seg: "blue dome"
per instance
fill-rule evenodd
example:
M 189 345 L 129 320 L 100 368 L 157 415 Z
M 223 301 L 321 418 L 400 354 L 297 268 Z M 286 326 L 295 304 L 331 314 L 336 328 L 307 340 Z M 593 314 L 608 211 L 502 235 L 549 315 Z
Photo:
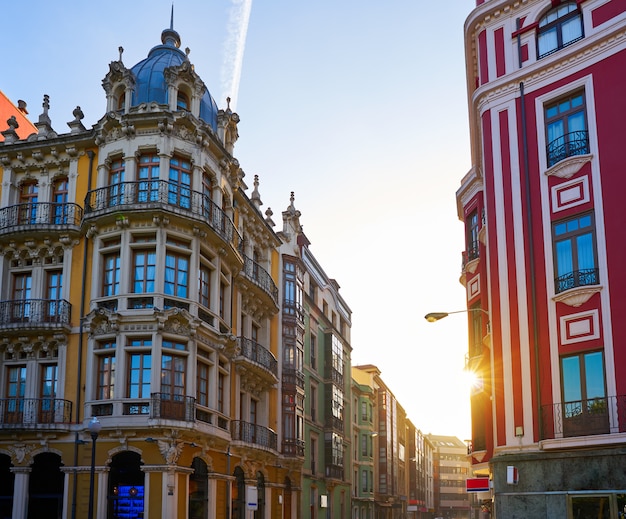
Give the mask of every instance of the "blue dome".
M 162 36 L 162 45 L 155 46 L 150 51 L 147 58 L 133 66 L 131 70 L 135 77 L 136 86 L 132 102 L 133 107 L 142 103 L 156 102 L 160 104 L 168 104 L 168 93 L 164 73 L 166 68 L 179 66 L 188 59 L 185 53 L 180 50 L 180 38 L 177 32 L 170 28 L 163 31 Z M 199 117 L 217 131 L 217 118 L 218 108 L 207 88 L 201 99 Z

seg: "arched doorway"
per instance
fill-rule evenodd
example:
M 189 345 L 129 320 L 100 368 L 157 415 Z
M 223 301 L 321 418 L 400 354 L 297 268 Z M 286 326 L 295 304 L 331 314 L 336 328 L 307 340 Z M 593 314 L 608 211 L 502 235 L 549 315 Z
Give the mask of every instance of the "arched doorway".
M 206 463 L 201 458 L 195 457 L 192 463 L 193 472 L 189 478 L 189 519 L 206 519 L 208 516 L 208 468 Z
M 263 473 L 259 471 L 257 474 L 257 510 L 254 511 L 254 519 L 263 519 L 265 516 L 265 479 Z
M 285 487 L 283 501 L 283 516 L 282 514 L 283 519 L 291 519 L 292 495 L 292 488 L 291 481 L 289 477 L 285 477 L 284 483 Z
M 11 462 L 11 458 L 7 455 L 0 454 L 0 480 L 3 484 L 0 484 L 0 519 L 6 519 L 11 518 L 12 514 L 15 475 L 10 470 L 12 464 Z
M 112 459 L 110 466 L 108 497 L 108 508 L 107 515 L 108 519 L 137 518 L 142 518 L 144 511 L 144 474 L 141 470 L 141 464 L 140 454 L 128 451 L 115 455 Z
M 245 492 L 246 488 L 245 481 L 245 475 L 241 467 L 236 467 L 234 471 L 235 481 L 234 490 L 232 498 L 232 519 L 245 519 L 245 507 L 246 503 Z
M 52 453 L 42 453 L 35 456 L 31 472 L 29 478 L 29 486 L 28 519 L 60 519 L 62 516 L 64 485 L 64 476 L 60 469 L 62 463 L 59 455 Z

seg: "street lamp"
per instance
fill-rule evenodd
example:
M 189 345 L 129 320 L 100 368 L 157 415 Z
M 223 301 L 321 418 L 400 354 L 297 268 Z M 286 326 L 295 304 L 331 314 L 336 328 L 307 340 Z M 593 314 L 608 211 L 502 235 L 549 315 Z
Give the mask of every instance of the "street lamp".
M 485 313 L 488 317 L 489 313 L 487 311 L 481 308 L 471 308 L 463 310 L 448 312 L 432 312 L 425 315 L 425 319 L 429 322 L 435 322 L 444 318 L 452 314 L 460 313 L 464 313 L 475 312 L 479 311 Z
M 88 519 L 93 519 L 94 491 L 95 460 L 96 450 L 96 441 L 102 426 L 100 422 L 96 416 L 93 416 L 88 425 L 88 427 L 92 440 L 92 449 L 91 458 L 90 477 L 89 498 Z

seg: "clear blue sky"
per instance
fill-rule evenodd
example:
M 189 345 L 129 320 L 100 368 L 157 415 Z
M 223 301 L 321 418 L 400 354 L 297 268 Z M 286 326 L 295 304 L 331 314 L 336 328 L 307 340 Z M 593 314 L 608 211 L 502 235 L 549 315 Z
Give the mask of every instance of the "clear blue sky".
M 463 244 L 463 225 L 457 220 L 455 194 L 470 164 L 462 22 L 476 5 L 474 0 L 427 1 L 421 0 L 252 0 L 239 88 L 234 107 L 241 118 L 236 154 L 251 189 L 254 175 L 259 174 L 263 211 L 271 206 L 278 231 L 292 190 L 313 252 L 328 274 L 342 286 L 340 291 L 353 312 L 352 340 L 353 364 L 375 364 L 417 427 L 426 433 L 458 435 L 462 440 L 470 436 L 468 394 L 462 371 L 467 344 L 466 319 L 463 313 L 431 325 L 422 318 L 427 312 L 460 310 L 465 307 L 465 290 L 459 282 Z M 74 106 L 80 105 L 85 115 L 84 123 L 88 128 L 105 114 L 105 96 L 101 84 L 110 62 L 118 59 L 118 46 L 124 46 L 123 60 L 128 68 L 147 56 L 170 21 L 171 0 L 94 1 L 68 0 L 53 4 L 39 0 L 2 3 L 3 51 L 0 87 L 11 100 L 25 99 L 33 122 L 38 118 L 44 93 L 50 96 L 52 127 L 59 133 L 68 132 Z M 190 59 L 221 108 L 225 108 L 225 76 L 231 72 L 228 25 L 230 12 L 243 0 L 179 0 L 175 2 L 174 27 L 191 50 Z

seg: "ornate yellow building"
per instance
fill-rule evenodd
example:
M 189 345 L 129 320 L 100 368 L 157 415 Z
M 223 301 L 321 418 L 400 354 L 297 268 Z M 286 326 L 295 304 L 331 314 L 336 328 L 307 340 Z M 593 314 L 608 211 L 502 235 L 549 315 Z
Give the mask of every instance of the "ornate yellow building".
M 91 130 L 84 127 L 78 106 L 68 133 L 56 134 L 48 116 L 49 101 L 46 96 L 35 134 L 22 140 L 10 124 L 0 145 L 0 456 L 0 518 L 85 518 L 92 511 L 96 518 L 297 518 L 304 449 L 302 431 L 281 426 L 288 409 L 280 396 L 283 361 L 279 286 L 282 271 L 279 238 L 269 217 L 261 214 L 257 178 L 249 198 L 242 170 L 233 155 L 239 117 L 228 108 L 220 110 L 180 46 L 180 36 L 170 27 L 143 61 L 128 69 L 122 60 L 122 50 L 103 81 L 107 112 Z M 94 416 L 102 429 L 90 432 L 89 424 Z

